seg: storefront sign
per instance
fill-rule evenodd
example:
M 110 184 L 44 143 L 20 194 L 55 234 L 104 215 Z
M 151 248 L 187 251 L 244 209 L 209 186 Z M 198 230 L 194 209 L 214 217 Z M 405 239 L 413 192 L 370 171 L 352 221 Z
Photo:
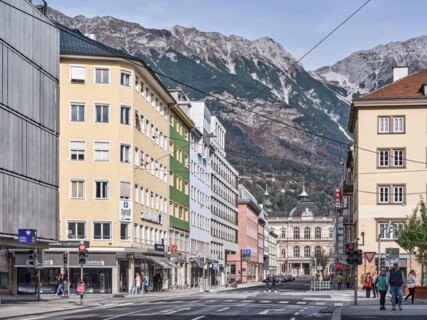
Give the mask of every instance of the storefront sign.
M 165 251 L 165 245 L 161 244 L 155 244 L 155 251 Z
M 60 241 L 56 243 L 52 243 L 48 246 L 51 248 L 78 248 L 80 244 L 80 241 Z M 84 241 L 86 248 L 89 248 L 89 241 Z
M 335 267 L 336 270 L 345 270 L 346 268 L 347 267 L 341 264 L 337 263 Z
M 36 244 L 37 242 L 37 230 L 33 229 L 18 229 L 18 243 L 29 244 Z
M 130 201 L 120 201 L 119 208 L 119 221 L 128 222 L 134 221 L 133 220 L 132 209 L 132 202 Z
M 149 221 L 160 224 L 163 224 L 163 220 L 161 216 L 161 214 L 157 215 L 152 214 L 147 212 L 141 212 L 141 219 Z
M 335 206 L 336 208 L 340 208 L 341 202 L 341 189 L 339 188 L 335 188 Z

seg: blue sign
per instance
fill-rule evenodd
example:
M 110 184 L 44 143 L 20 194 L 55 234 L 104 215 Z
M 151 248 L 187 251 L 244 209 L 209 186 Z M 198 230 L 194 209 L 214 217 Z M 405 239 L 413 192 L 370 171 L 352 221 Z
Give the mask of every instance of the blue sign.
M 251 250 L 249 249 L 242 249 L 242 254 L 245 254 L 250 255 L 251 254 Z
M 37 242 L 37 230 L 33 229 L 18 229 L 18 243 L 29 244 L 36 244 Z
M 129 208 L 129 206 L 128 202 L 124 202 L 123 204 L 124 208 Z
M 219 267 L 217 263 L 214 263 L 212 267 L 214 271 L 215 270 L 218 270 L 218 266 Z
M 159 214 L 159 221 L 158 219 L 159 222 L 157 223 L 162 224 L 162 217 L 160 213 Z
M 312 269 L 312 263 L 309 263 L 309 269 Z

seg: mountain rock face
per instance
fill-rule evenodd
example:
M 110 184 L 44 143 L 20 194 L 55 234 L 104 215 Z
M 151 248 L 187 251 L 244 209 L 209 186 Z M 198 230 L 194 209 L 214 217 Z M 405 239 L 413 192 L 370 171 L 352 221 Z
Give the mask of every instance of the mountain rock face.
M 318 69 L 310 73 L 316 78 L 320 80 L 345 97 L 350 100 L 358 96 L 369 92 L 392 82 L 393 74 L 392 66 L 409 66 L 409 74 L 423 68 L 427 68 L 427 36 L 422 36 L 402 42 L 391 42 L 385 45 L 379 45 L 369 50 L 359 51 L 340 61 L 331 66 L 326 66 Z

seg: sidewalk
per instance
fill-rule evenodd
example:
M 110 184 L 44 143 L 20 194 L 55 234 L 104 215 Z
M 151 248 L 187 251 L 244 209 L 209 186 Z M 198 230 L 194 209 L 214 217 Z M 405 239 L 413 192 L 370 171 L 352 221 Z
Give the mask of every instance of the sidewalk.
M 204 292 L 200 292 L 200 288 L 190 288 L 192 289 L 174 290 L 168 290 L 161 292 L 151 292 L 147 294 L 139 295 L 124 294 L 119 296 L 108 294 L 87 294 L 84 298 L 84 304 L 80 306 L 80 297 L 73 293 L 69 298 L 65 298 L 51 294 L 41 295 L 41 301 L 36 301 L 36 295 L 10 296 L 4 296 L 0 298 L 9 297 L 8 304 L 0 304 L 0 319 L 8 319 L 16 317 L 22 317 L 41 314 L 50 313 L 66 310 L 68 311 L 73 310 L 88 308 L 100 307 L 106 304 L 117 301 L 124 301 L 128 302 L 137 301 L 146 301 L 154 298 L 158 300 L 167 299 L 174 297 L 179 297 L 197 295 L 206 295 L 215 294 L 217 291 Z M 239 285 L 237 289 L 231 288 L 222 288 L 219 292 L 237 290 L 240 288 L 248 288 L 254 286 L 260 285 L 260 283 L 248 283 Z

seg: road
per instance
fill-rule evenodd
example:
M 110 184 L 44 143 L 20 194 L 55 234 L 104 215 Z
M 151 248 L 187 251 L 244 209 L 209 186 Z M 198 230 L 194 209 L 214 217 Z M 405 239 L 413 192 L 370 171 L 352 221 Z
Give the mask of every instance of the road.
M 296 281 L 277 285 L 278 292 L 264 292 L 264 286 L 258 286 L 222 292 L 163 299 L 159 295 L 152 299 L 143 301 L 136 299 L 108 299 L 103 306 L 83 310 L 42 315 L 26 318 L 27 320 L 44 319 L 78 320 L 85 319 L 121 320 L 154 317 L 158 319 L 191 319 L 195 320 L 222 319 L 287 319 L 291 320 L 302 319 L 330 319 L 334 308 L 342 305 L 342 303 L 332 301 L 327 293 L 307 298 L 308 281 Z

